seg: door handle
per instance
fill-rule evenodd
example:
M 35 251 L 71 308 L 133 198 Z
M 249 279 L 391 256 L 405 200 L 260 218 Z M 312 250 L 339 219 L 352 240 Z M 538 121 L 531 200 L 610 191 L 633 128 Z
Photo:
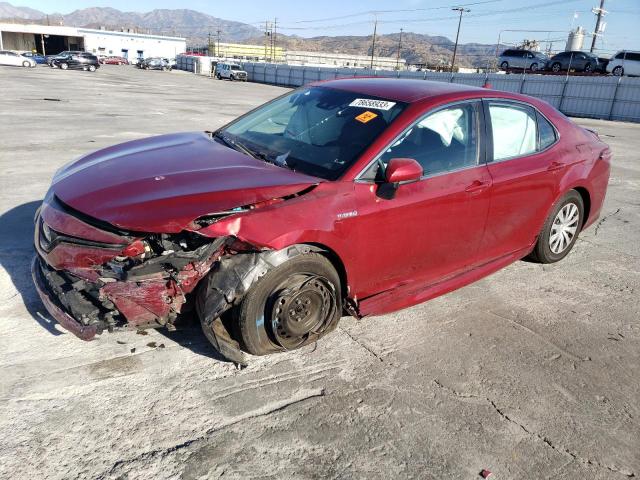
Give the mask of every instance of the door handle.
M 479 180 L 476 180 L 473 182 L 465 188 L 465 192 L 470 193 L 478 193 L 484 190 L 490 186 L 490 182 L 483 182 Z
M 565 163 L 554 161 L 552 161 L 549 166 L 547 170 L 550 171 L 554 171 L 559 170 L 565 167 L 566 165 Z

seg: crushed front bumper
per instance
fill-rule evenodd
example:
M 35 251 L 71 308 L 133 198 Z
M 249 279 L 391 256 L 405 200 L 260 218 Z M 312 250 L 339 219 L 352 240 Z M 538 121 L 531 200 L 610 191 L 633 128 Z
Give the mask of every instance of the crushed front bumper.
M 57 300 L 51 290 L 41 266 L 39 256 L 35 255 L 31 264 L 31 272 L 35 287 L 46 309 L 61 326 L 83 340 L 91 340 L 99 331 L 99 325 L 95 324 L 89 325 L 85 325 L 80 322 L 71 316 Z

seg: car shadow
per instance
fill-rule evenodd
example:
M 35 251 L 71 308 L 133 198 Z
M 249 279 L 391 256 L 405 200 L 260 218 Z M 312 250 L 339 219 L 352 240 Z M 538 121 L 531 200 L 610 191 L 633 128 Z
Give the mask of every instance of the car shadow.
M 55 328 L 56 323 L 46 312 L 33 285 L 30 269 L 30 263 L 34 253 L 33 245 L 34 225 L 34 215 L 41 203 L 41 199 L 22 204 L 9 210 L 0 216 L 0 263 L 9 276 L 17 292 L 31 317 L 48 332 L 55 336 L 64 334 Z
M 57 323 L 46 311 L 33 284 L 30 269 L 30 265 L 34 252 L 33 244 L 35 212 L 41 204 L 39 200 L 26 203 L 11 209 L 0 216 L 0 264 L 7 273 L 17 292 L 15 295 L 20 295 L 29 315 L 43 328 L 52 335 L 57 336 L 65 334 L 56 328 Z M 215 350 L 206 338 L 201 328 L 195 312 L 188 312 L 179 318 L 177 324 L 178 328 L 174 331 L 169 331 L 163 328 L 158 330 L 162 335 L 195 353 L 204 356 L 220 361 L 230 362 Z

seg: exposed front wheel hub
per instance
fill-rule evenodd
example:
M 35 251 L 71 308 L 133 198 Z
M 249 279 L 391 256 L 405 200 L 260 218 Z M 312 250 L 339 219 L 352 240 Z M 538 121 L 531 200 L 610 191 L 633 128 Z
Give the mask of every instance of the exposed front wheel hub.
M 272 316 L 272 333 L 277 344 L 288 350 L 296 348 L 305 342 L 312 335 L 321 333 L 327 327 L 334 315 L 336 306 L 335 295 L 327 280 L 322 277 L 301 275 L 295 284 L 288 283 L 287 288 L 279 291 L 273 299 Z

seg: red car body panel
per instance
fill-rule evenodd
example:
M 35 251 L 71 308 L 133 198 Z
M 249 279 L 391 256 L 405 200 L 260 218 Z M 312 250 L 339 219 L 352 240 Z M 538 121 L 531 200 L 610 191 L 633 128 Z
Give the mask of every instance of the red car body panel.
M 380 314 L 406 307 L 466 285 L 530 253 L 544 222 L 556 202 L 571 188 L 585 193 L 588 213 L 584 226 L 592 224 L 600 213 L 608 183 L 611 153 L 596 135 L 579 127 L 544 102 L 521 95 L 442 83 L 388 79 L 348 79 L 321 83 L 324 87 L 344 89 L 410 104 L 337 181 L 327 181 L 269 164 L 221 145 L 204 133 L 173 134 L 125 143 L 87 155 L 56 174 L 50 193 L 74 210 L 129 232 L 115 233 L 103 230 L 45 202 L 40 216 L 53 230 L 71 236 L 112 245 L 99 247 L 61 244 L 48 252 L 39 247 L 37 227 L 36 246 L 40 256 L 52 270 L 67 270 L 88 281 L 96 281 L 95 266 L 126 255 L 123 249 L 150 233 L 170 234 L 188 231 L 213 239 L 233 237 L 260 250 L 280 250 L 296 244 L 316 245 L 331 253 L 346 282 L 348 299 L 356 315 Z M 452 102 L 489 98 L 506 99 L 533 105 L 557 127 L 560 140 L 543 152 L 402 184 L 391 200 L 376 195 L 377 185 L 356 179 L 375 157 L 420 116 L 432 109 Z M 160 275 L 140 281 L 107 282 L 99 293 L 113 302 L 132 325 L 142 325 L 179 310 L 187 295 L 222 255 L 231 253 L 229 247 L 221 247 L 204 260 L 192 261 L 170 278 Z M 245 206 L 249 207 L 204 226 L 194 222 L 200 217 Z M 48 309 L 64 325 L 58 310 Z
M 323 180 L 301 174 L 255 159 L 215 142 L 204 132 L 165 135 L 133 141 L 107 148 L 87 155 L 58 172 L 54 178 L 52 188 L 56 196 L 66 204 L 85 214 L 124 229 L 145 232 L 180 232 L 199 216 L 291 195 Z

